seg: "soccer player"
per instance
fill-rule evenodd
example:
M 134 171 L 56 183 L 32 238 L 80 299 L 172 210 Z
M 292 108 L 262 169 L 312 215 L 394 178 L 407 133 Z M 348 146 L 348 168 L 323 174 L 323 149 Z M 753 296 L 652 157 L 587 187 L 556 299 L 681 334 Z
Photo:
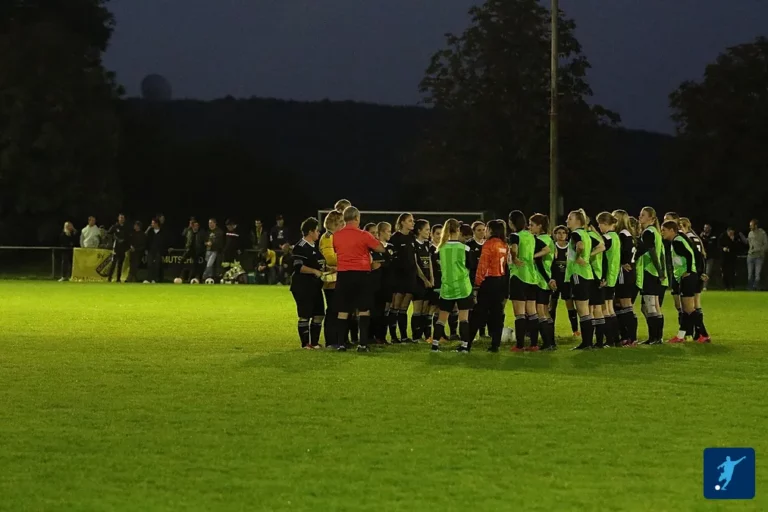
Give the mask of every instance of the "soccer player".
M 621 271 L 618 276 L 615 296 L 619 305 L 617 316 L 622 346 L 636 346 L 637 338 L 637 318 L 634 312 L 633 304 L 638 291 L 636 282 L 635 261 L 636 244 L 634 231 L 631 225 L 631 218 L 625 210 L 615 210 L 612 214 L 617 220 L 615 229 L 618 233 L 620 246 L 620 257 Z
M 322 278 L 326 263 L 316 244 L 320 236 L 319 221 L 314 218 L 308 218 L 301 225 L 302 238 L 293 249 L 293 277 L 290 289 L 296 303 L 298 318 L 298 330 L 302 349 L 320 349 L 319 342 L 324 315 L 324 308 L 321 277 Z
M 370 287 L 371 259 L 370 251 L 381 253 L 385 252 L 383 245 L 369 233 L 360 229 L 360 213 L 358 209 L 350 206 L 344 210 L 343 219 L 346 225 L 334 234 L 333 244 L 337 255 L 337 273 L 338 271 L 336 294 L 339 328 L 336 335 L 340 350 L 346 350 L 344 343 L 346 336 L 348 318 L 352 312 L 358 311 L 360 335 L 357 352 L 369 352 L 368 344 L 370 340 L 370 312 L 373 300 L 373 294 Z
M 664 247 L 655 210 L 651 207 L 644 207 L 641 211 L 639 218 L 639 225 L 643 231 L 639 240 L 636 254 L 637 268 L 637 284 L 642 294 L 642 310 L 647 322 L 649 334 L 649 338 L 641 344 L 653 345 L 662 343 L 663 331 L 663 322 L 661 314 L 660 296 L 663 292 L 662 288 L 666 280 L 666 276 Z
M 552 278 L 552 266 L 556 249 L 552 237 L 548 234 L 549 228 L 549 217 L 542 214 L 535 214 L 529 218 L 529 230 L 537 238 L 537 243 L 542 242 L 546 249 L 538 251 L 535 257 L 535 261 L 537 270 L 538 286 L 536 298 L 536 308 L 541 336 L 543 341 L 542 350 L 557 350 L 555 338 L 554 322 L 549 313 L 549 306 L 551 299 L 551 291 L 556 288 L 556 283 Z
M 480 258 L 475 276 L 474 284 L 477 289 L 477 303 L 474 308 L 470 327 L 469 344 L 468 349 L 470 350 L 474 338 L 481 327 L 487 324 L 491 338 L 491 345 L 487 351 L 492 352 L 498 352 L 500 347 L 503 328 L 504 327 L 503 312 L 507 296 L 509 283 L 507 262 L 509 249 L 506 240 L 506 227 L 503 220 L 493 220 L 488 223 L 487 228 L 488 238 L 483 245 Z
M 683 314 L 681 306 L 679 286 L 679 282 L 673 278 L 671 269 L 673 268 L 672 261 L 671 242 L 666 240 L 662 236 L 665 253 L 665 266 L 669 280 L 669 286 L 663 286 L 663 290 L 660 299 L 660 305 L 663 306 L 664 298 L 668 287 L 671 288 L 671 292 L 675 307 L 678 313 L 678 325 L 682 320 L 682 316 Z M 664 215 L 663 222 L 671 220 L 678 223 L 680 217 L 678 213 L 674 212 L 668 212 Z
M 429 222 L 423 219 L 418 219 L 414 225 L 414 232 L 416 236 L 415 253 L 417 264 L 417 279 L 413 294 L 413 312 L 411 318 L 411 328 L 413 340 L 418 341 L 422 339 L 425 329 L 425 322 L 429 324 L 429 300 L 430 290 L 434 287 L 433 278 L 432 261 L 429 246 L 429 241 L 431 232 Z
M 600 349 L 604 348 L 605 325 L 605 317 L 603 309 L 604 301 L 603 287 L 604 285 L 603 256 L 601 254 L 605 249 L 605 244 L 601 235 L 599 235 L 593 226 L 588 224 L 587 232 L 592 239 L 592 249 L 589 262 L 592 268 L 594 278 L 591 283 L 590 296 L 589 302 L 592 316 L 595 335 L 595 343 L 592 348 Z M 584 214 L 589 224 L 590 219 Z
M 399 328 L 401 337 L 392 339 L 392 343 L 410 343 L 414 342 L 407 336 L 408 318 L 408 309 L 413 298 L 413 294 L 417 284 L 417 265 L 415 251 L 415 238 L 413 231 L 415 222 L 413 216 L 409 213 L 403 213 L 398 217 L 395 227 L 396 231 L 390 240 L 394 250 L 394 255 L 392 267 L 394 292 L 390 314 L 390 324 L 395 323 Z
M 427 327 L 428 331 L 425 334 L 429 343 L 433 342 L 432 335 L 439 317 L 439 295 L 441 284 L 441 275 L 440 262 L 438 250 L 438 245 L 442 235 L 443 224 L 436 224 L 431 227 L 430 254 L 432 264 L 433 280 L 434 285 L 430 292 L 429 305 L 430 308 L 431 326 Z
M 559 225 L 554 229 L 553 233 L 555 240 L 555 255 L 552 268 L 552 276 L 556 283 L 556 289 L 553 290 L 549 309 L 549 315 L 556 323 L 556 315 L 558 303 L 560 299 L 565 301 L 572 333 L 574 337 L 582 336 L 579 330 L 578 316 L 573 300 L 571 290 L 571 284 L 565 277 L 566 273 L 569 231 L 567 227 L 563 225 Z
M 392 228 L 390 223 L 386 222 L 380 222 L 377 226 L 377 239 L 384 245 L 385 253 L 381 253 L 380 270 L 380 284 L 379 289 L 374 299 L 376 309 L 382 311 L 381 307 L 383 304 L 383 311 L 380 318 L 375 321 L 375 326 L 373 330 L 374 338 L 378 344 L 389 344 L 386 340 L 387 329 L 393 291 L 392 290 L 392 275 L 391 266 L 394 253 L 393 246 L 389 243 L 392 233 Z M 396 330 L 391 330 L 392 337 L 396 338 Z M 374 252 L 374 257 L 378 254 Z
M 694 250 L 688 237 L 679 232 L 677 222 L 673 220 L 668 220 L 663 223 L 661 231 L 663 239 L 669 242 L 672 264 L 672 277 L 676 281 L 682 309 L 679 328 L 677 335 L 670 339 L 668 343 L 683 343 L 687 332 L 693 329 L 693 325 L 697 318 L 695 314 L 695 296 L 699 280 L 696 264 L 696 258 Z
M 341 199 L 336 202 L 334 206 L 334 210 L 341 214 L 343 214 L 344 210 L 348 207 L 352 206 L 351 202 L 349 200 L 345 199 Z
M 473 284 L 475 281 L 475 276 L 481 255 L 483 245 L 486 238 L 486 224 L 479 220 L 472 223 L 471 227 L 473 235 L 465 244 L 470 248 L 471 258 L 469 262 L 470 278 Z M 485 337 L 485 326 L 482 326 L 479 331 L 481 337 Z M 472 325 L 472 311 L 470 311 L 470 325 Z M 475 288 L 475 297 L 479 291 Z
M 568 258 L 566 269 L 566 280 L 571 283 L 571 289 L 577 312 L 580 318 L 582 342 L 572 350 L 592 349 L 594 333 L 594 327 L 590 307 L 590 293 L 594 279 L 592 268 L 589 262 L 592 251 L 593 239 L 586 230 L 587 224 L 587 216 L 582 209 L 570 212 L 567 220 L 567 224 L 570 231 L 569 239 Z
M 367 223 L 363 229 L 371 234 L 375 237 L 377 236 L 377 225 L 378 224 L 370 222 L 372 223 Z
M 597 217 L 598 226 L 604 238 L 605 250 L 603 254 L 604 285 L 603 290 L 605 325 L 606 344 L 610 347 L 618 347 L 622 345 L 620 337 L 617 315 L 614 308 L 615 292 L 619 276 L 622 271 L 621 266 L 621 242 L 617 230 L 618 219 L 608 212 L 601 212 Z
M 702 291 L 709 278 L 705 271 L 706 270 L 707 254 L 704 248 L 704 245 L 700 237 L 696 235 L 692 229 L 690 219 L 682 217 L 679 222 L 680 231 L 688 237 L 691 242 L 696 254 L 696 264 L 699 276 L 696 293 L 694 297 L 695 307 L 695 314 L 694 329 L 690 334 L 691 338 L 700 343 L 709 343 L 711 340 L 707 332 L 706 328 L 700 333 L 698 326 L 704 325 L 702 304 L 701 301 Z M 688 341 L 688 332 L 686 338 Z
M 516 346 L 512 347 L 510 351 L 519 352 L 525 350 L 524 344 L 526 331 L 530 337 L 529 351 L 538 351 L 538 317 L 536 311 L 536 301 L 538 277 L 534 259 L 537 252 L 545 245 L 540 240 L 537 247 L 536 239 L 527 228 L 526 216 L 520 210 L 515 210 L 509 213 L 508 221 L 511 233 L 508 235 L 510 284 L 509 289 L 509 296 L 512 301 L 515 319 Z
M 465 353 L 470 352 L 470 331 L 468 319 L 470 310 L 473 305 L 472 283 L 469 278 L 469 272 L 466 262 L 469 248 L 459 241 L 460 235 L 460 222 L 455 219 L 449 219 L 444 225 L 438 249 L 442 274 L 440 297 L 440 311 L 431 348 L 433 352 L 439 352 L 439 343 L 445 336 L 445 324 L 451 311 L 458 307 L 459 328 L 462 342 L 456 352 Z
M 338 322 L 336 322 L 338 311 L 336 310 L 335 291 L 337 274 L 332 274 L 328 276 L 323 284 L 323 291 L 326 301 L 326 311 L 324 323 L 325 339 L 325 345 L 327 349 L 336 349 L 337 345 L 336 326 Z M 324 220 L 325 233 L 321 237 L 319 241 L 319 249 L 325 260 L 327 268 L 332 271 L 336 270 L 337 264 L 337 259 L 335 251 L 333 247 L 333 233 L 343 227 L 343 215 L 337 211 L 332 211 L 327 214 Z

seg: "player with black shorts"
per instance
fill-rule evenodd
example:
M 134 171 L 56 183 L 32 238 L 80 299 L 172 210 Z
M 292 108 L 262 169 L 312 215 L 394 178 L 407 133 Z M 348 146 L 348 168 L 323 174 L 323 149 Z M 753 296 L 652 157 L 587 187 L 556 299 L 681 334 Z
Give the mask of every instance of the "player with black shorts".
M 429 245 L 430 255 L 432 264 L 433 280 L 434 285 L 430 292 L 429 302 L 430 306 L 430 313 L 429 317 L 431 324 L 429 331 L 424 331 L 430 344 L 433 340 L 432 335 L 438 320 L 439 312 L 439 296 L 441 284 L 441 274 L 440 261 L 438 251 L 438 245 L 440 241 L 442 233 L 443 224 L 434 224 L 431 229 L 431 235 Z
M 417 278 L 413 294 L 413 312 L 411 318 L 411 329 L 413 341 L 419 341 L 423 338 L 426 325 L 429 321 L 429 300 L 430 292 L 433 287 L 432 262 L 429 246 L 431 233 L 429 222 L 423 219 L 419 219 L 414 223 L 415 245 L 415 251 Z
M 606 344 L 610 347 L 618 347 L 622 345 L 620 337 L 617 315 L 614 308 L 615 290 L 621 270 L 621 243 L 616 230 L 618 221 L 610 212 L 601 212 L 597 217 L 598 226 L 603 236 L 605 247 L 603 254 L 604 283 L 603 292 L 604 303 L 603 308 L 606 324 Z
M 469 311 L 473 305 L 473 292 L 466 261 L 469 248 L 459 240 L 461 223 L 455 219 L 448 219 L 445 223 L 438 248 L 442 274 L 442 278 L 439 304 L 440 308 L 439 318 L 437 323 L 431 348 L 432 352 L 439 352 L 439 342 L 445 338 L 445 324 L 451 311 L 458 307 L 459 313 L 459 328 L 462 344 L 456 351 L 465 353 L 471 350 L 470 330 L 468 321 Z
M 637 293 L 635 266 L 635 254 L 636 250 L 635 239 L 630 222 L 630 218 L 626 210 L 616 210 L 611 213 L 617 219 L 616 229 L 618 233 L 620 248 L 620 258 L 621 270 L 618 276 L 616 288 L 616 297 L 618 304 L 617 316 L 621 341 L 623 346 L 636 346 L 637 338 L 637 318 L 634 312 L 633 304 Z
M 555 323 L 558 304 L 561 299 L 565 301 L 572 333 L 574 337 L 580 336 L 578 321 L 578 317 L 573 300 L 571 292 L 571 283 L 565 279 L 567 262 L 568 242 L 569 231 L 567 227 L 563 225 L 559 225 L 554 229 L 553 233 L 555 241 L 555 254 L 552 267 L 552 278 L 556 284 L 556 289 L 552 293 L 549 309 L 549 314 Z
M 520 352 L 525 350 L 525 335 L 529 334 L 531 342 L 529 350 L 538 351 L 538 317 L 536 313 L 537 277 L 537 272 L 533 256 L 544 243 L 537 240 L 527 228 L 528 224 L 525 215 L 519 210 L 510 211 L 508 219 L 508 224 L 510 232 L 508 236 L 510 285 L 509 290 L 509 297 L 512 302 L 515 318 L 515 327 L 516 345 L 510 349 L 514 352 Z
M 604 348 L 605 330 L 606 321 L 604 311 L 604 286 L 603 253 L 605 249 L 605 245 L 603 237 L 590 225 L 588 229 L 588 233 L 592 239 L 592 248 L 590 262 L 593 271 L 594 279 L 591 285 L 589 302 L 592 315 L 595 334 L 595 344 L 593 348 L 601 349 Z
M 534 256 L 537 271 L 538 285 L 536 300 L 536 306 L 540 333 L 543 341 L 542 350 L 556 350 L 557 346 L 555 341 L 554 322 L 549 313 L 549 305 L 551 301 L 552 289 L 556 287 L 556 283 L 552 278 L 552 268 L 555 251 L 555 243 L 548 233 L 549 227 L 549 217 L 542 214 L 534 214 L 529 220 L 529 230 L 537 238 L 537 247 L 542 247 Z
M 666 288 L 667 279 L 665 265 L 664 247 L 655 210 L 651 207 L 644 207 L 641 211 L 639 218 L 640 227 L 643 231 L 638 242 L 636 257 L 637 273 L 636 277 L 638 286 L 641 290 L 643 302 L 642 307 L 648 326 L 649 338 L 641 344 L 655 345 L 663 343 L 663 317 L 661 313 L 660 297 Z
M 579 317 L 582 337 L 582 342 L 572 350 L 581 350 L 593 348 L 594 328 L 590 307 L 590 293 L 594 279 L 594 275 L 589 261 L 592 251 L 593 239 L 586 230 L 588 223 L 586 214 L 583 209 L 571 211 L 567 220 L 567 224 L 570 231 L 567 263 L 566 270 L 566 280 L 570 281 L 572 294 Z
M 677 281 L 681 299 L 682 311 L 681 321 L 677 335 L 670 339 L 668 343 L 681 343 L 685 341 L 686 332 L 693 329 L 692 324 L 696 321 L 695 308 L 695 297 L 698 286 L 699 276 L 696 265 L 695 250 L 687 236 L 679 232 L 677 221 L 669 220 L 663 223 L 661 231 L 662 237 L 670 243 L 670 247 L 672 266 L 672 278 Z
M 415 238 L 413 231 L 415 222 L 413 216 L 409 213 L 403 213 L 398 218 L 395 226 L 396 232 L 392 235 L 390 242 L 395 250 L 392 262 L 393 288 L 392 311 L 396 318 L 396 323 L 400 331 L 400 338 L 392 338 L 392 343 L 410 343 L 414 342 L 407 336 L 408 320 L 408 311 L 417 283 L 417 276 L 415 248 Z
M 298 318 L 298 330 L 302 348 L 309 349 L 320 348 L 319 342 L 322 325 L 325 313 L 321 279 L 325 270 L 325 261 L 316 244 L 320 237 L 319 222 L 316 218 L 308 218 L 301 224 L 301 230 L 303 237 L 293 248 L 293 276 L 290 289 L 296 303 Z
M 385 252 L 379 252 L 371 251 L 371 288 L 374 293 L 374 300 L 371 312 L 371 333 L 375 344 L 386 344 L 386 338 L 388 305 L 392 295 L 388 280 L 388 270 L 391 263 L 390 254 L 387 250 L 388 241 L 391 234 L 391 228 L 388 223 L 380 223 L 371 228 L 366 230 L 377 238 L 385 248 Z M 383 225 L 384 230 L 380 233 L 379 228 Z
M 704 326 L 703 313 L 701 299 L 703 287 L 709 278 L 705 273 L 707 256 L 702 240 L 695 233 L 692 229 L 689 218 L 682 217 L 679 222 L 680 230 L 683 234 L 687 236 L 694 250 L 696 259 L 695 262 L 699 278 L 697 285 L 697 290 L 694 298 L 695 306 L 695 317 L 693 329 L 690 333 L 692 341 L 694 339 L 700 343 L 709 343 L 711 340 L 705 327 L 701 330 L 699 326 Z M 688 339 L 689 333 L 686 333 L 686 341 L 690 340 Z
M 486 236 L 486 224 L 479 220 L 472 223 L 471 226 L 473 236 L 466 243 L 470 250 L 471 257 L 468 262 L 470 274 L 470 279 L 474 286 L 476 274 Z M 485 326 L 481 326 L 479 333 L 481 337 L 485 337 Z M 477 295 L 478 290 L 476 286 L 474 290 L 475 300 Z M 470 325 L 472 325 L 472 313 L 470 310 Z

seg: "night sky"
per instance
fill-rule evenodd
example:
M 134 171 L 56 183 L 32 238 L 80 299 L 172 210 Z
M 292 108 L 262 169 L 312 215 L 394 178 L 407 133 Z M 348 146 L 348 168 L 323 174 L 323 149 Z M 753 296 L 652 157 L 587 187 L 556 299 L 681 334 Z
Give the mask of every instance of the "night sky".
M 140 81 L 147 73 L 163 73 L 172 83 L 175 97 L 210 99 L 230 94 L 237 97 L 257 96 L 304 100 L 345 99 L 391 104 L 415 104 L 420 100 L 417 87 L 432 53 L 444 45 L 444 32 L 460 32 L 468 25 L 467 9 L 475 2 L 468 0 L 111 0 L 110 5 L 118 25 L 105 60 L 132 97 L 138 95 Z M 757 35 L 768 33 L 768 3 L 761 0 L 561 0 L 561 8 L 578 23 L 577 35 L 593 67 L 588 78 L 595 92 L 594 100 L 620 113 L 626 127 L 671 133 L 667 96 L 682 80 L 699 78 L 705 68 L 725 47 L 753 40 Z

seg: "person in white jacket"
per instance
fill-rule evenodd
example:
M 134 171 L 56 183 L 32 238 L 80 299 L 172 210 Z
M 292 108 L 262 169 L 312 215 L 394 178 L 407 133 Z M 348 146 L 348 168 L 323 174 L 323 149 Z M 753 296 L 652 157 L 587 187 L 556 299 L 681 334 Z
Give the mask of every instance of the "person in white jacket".
M 86 248 L 98 248 L 100 243 L 101 235 L 100 229 L 96 224 L 96 219 L 93 215 L 88 218 L 88 224 L 81 230 L 80 243 L 81 247 Z

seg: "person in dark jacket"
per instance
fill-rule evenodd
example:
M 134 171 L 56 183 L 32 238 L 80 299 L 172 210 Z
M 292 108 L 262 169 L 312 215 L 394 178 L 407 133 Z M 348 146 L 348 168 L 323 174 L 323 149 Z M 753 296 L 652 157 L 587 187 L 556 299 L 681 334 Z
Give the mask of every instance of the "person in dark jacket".
M 106 235 L 112 236 L 113 250 L 113 254 L 108 273 L 108 281 L 111 282 L 116 265 L 117 267 L 117 282 L 121 282 L 122 272 L 124 262 L 126 254 L 130 246 L 128 238 L 129 235 L 128 228 L 125 224 L 125 215 L 121 213 L 118 216 L 117 223 L 110 227 Z
M 251 232 L 251 244 L 252 248 L 258 251 L 262 251 L 269 247 L 269 233 L 264 229 L 263 222 L 259 219 L 254 220 L 254 227 Z
M 288 229 L 285 225 L 284 219 L 282 215 L 278 215 L 276 219 L 276 224 L 270 232 L 270 246 L 274 251 L 279 251 L 282 246 L 287 243 L 291 243 L 291 237 Z
M 226 224 L 227 230 L 225 234 L 225 240 L 222 255 L 222 266 L 228 269 L 236 261 L 237 261 L 241 253 L 240 240 L 240 236 L 237 231 L 237 222 L 231 219 L 227 219 Z
M 73 249 L 79 245 L 77 235 L 73 225 L 70 221 L 64 223 L 63 230 L 59 237 L 59 246 L 64 248 L 61 252 L 61 277 L 58 281 L 66 281 L 71 279 L 73 259 Z
M 158 218 L 153 218 L 147 234 L 147 254 L 148 280 L 153 283 L 164 281 L 162 257 L 167 250 L 165 235 Z
M 729 226 L 726 232 L 721 235 L 718 242 L 721 256 L 721 267 L 724 290 L 733 290 L 735 285 L 736 273 L 736 267 L 737 257 L 742 248 L 741 242 L 735 235 L 735 229 Z
M 143 227 L 141 221 L 136 221 L 134 224 L 134 231 L 130 234 L 129 241 L 129 275 L 127 281 L 130 282 L 138 282 L 138 270 L 141 262 L 144 257 L 146 249 L 147 236 L 142 229 Z
M 199 282 L 202 276 L 203 266 L 202 262 L 205 254 L 205 235 L 201 232 L 199 222 L 193 218 L 190 222 L 190 226 L 184 231 L 185 241 L 185 251 L 182 257 L 182 270 L 179 277 L 183 280 L 186 273 L 189 280 Z
M 218 227 L 216 218 L 211 218 L 209 221 L 209 227 L 208 236 L 205 244 L 206 248 L 205 259 L 205 270 L 203 276 L 204 279 L 212 278 L 216 280 L 218 273 L 218 269 L 220 265 L 220 255 L 224 246 L 224 232 Z

